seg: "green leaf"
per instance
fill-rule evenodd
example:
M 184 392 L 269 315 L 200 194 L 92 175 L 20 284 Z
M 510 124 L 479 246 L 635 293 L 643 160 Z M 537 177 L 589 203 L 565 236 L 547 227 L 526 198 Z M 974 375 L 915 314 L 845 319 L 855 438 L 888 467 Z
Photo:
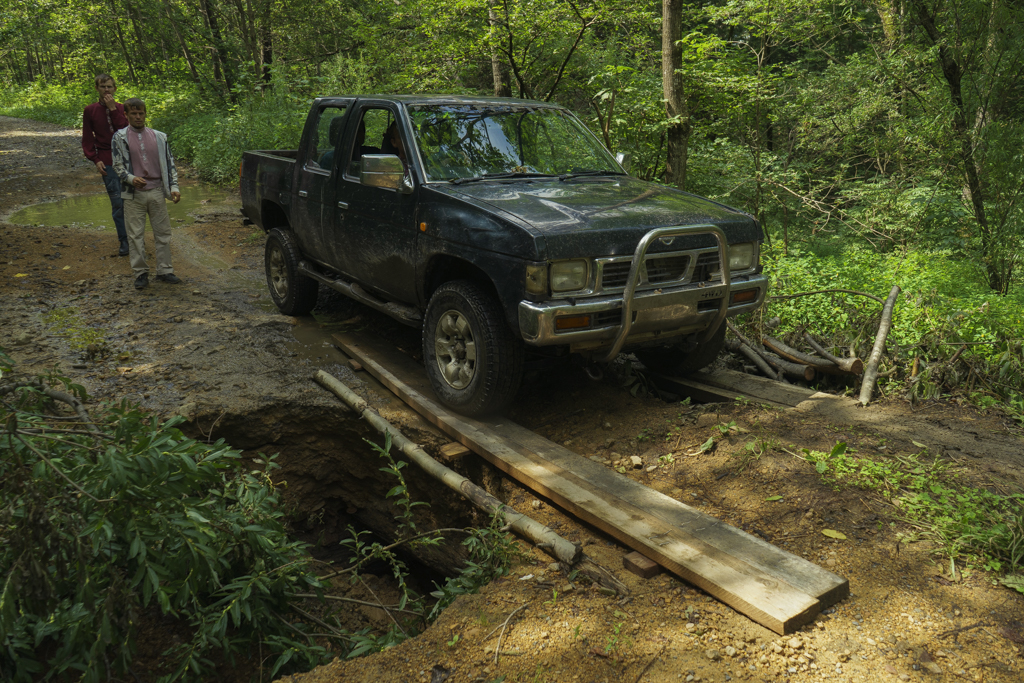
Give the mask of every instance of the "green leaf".
M 776 495 L 763 499 L 767 502 L 771 502 L 778 501 L 783 499 L 783 496 L 779 495 Z
M 1014 574 L 1005 576 L 999 579 L 1000 583 L 1021 593 L 1024 593 L 1024 575 L 1020 574 Z
M 830 529 L 822 529 L 822 534 L 828 537 L 840 540 L 846 540 L 847 538 L 844 534 L 838 531 Z

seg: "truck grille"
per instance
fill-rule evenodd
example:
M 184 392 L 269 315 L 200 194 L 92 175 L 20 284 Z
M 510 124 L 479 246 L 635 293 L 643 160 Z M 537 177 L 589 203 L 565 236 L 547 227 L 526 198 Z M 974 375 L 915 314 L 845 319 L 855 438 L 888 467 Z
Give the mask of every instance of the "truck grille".
M 625 287 L 628 276 L 631 261 L 610 262 L 605 264 L 603 270 L 600 287 L 604 289 Z
M 700 255 L 697 260 L 693 275 L 690 280 L 693 282 L 703 282 L 711 279 L 711 274 L 719 271 L 719 257 L 717 252 L 705 253 Z
M 638 285 L 638 290 L 649 289 L 668 284 L 684 284 L 688 282 L 706 281 L 712 272 L 718 271 L 718 257 L 717 250 L 711 251 L 649 255 L 645 262 L 645 270 Z M 599 275 L 595 293 L 607 293 L 611 290 L 623 289 L 627 283 L 631 259 L 627 257 L 617 257 L 613 259 L 600 259 Z M 692 262 L 696 264 L 690 278 L 686 277 Z
M 650 257 L 646 259 L 647 279 L 648 283 L 657 284 L 678 280 L 685 274 L 689 261 L 689 255 L 677 255 L 679 256 L 659 257 Z

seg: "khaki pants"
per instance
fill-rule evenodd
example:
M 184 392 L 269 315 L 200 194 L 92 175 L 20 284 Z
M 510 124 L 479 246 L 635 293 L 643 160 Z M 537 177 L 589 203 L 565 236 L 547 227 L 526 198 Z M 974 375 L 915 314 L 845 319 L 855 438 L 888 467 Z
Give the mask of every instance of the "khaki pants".
M 146 217 L 148 213 L 154 237 L 156 264 L 156 275 L 173 274 L 170 249 L 171 227 L 162 187 L 153 190 L 145 191 L 135 190 L 133 198 L 125 197 L 123 201 L 125 222 L 129 246 L 131 268 L 135 277 L 148 272 L 148 266 L 145 256 L 145 237 Z

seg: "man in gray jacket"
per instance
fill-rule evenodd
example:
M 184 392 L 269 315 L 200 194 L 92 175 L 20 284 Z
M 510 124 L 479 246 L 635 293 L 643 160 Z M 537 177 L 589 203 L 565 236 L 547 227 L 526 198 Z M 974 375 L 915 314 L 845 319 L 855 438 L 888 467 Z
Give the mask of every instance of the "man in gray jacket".
M 171 225 L 164 199 L 170 199 L 176 204 L 180 199 L 176 167 L 164 133 L 146 127 L 146 106 L 139 98 L 130 98 L 123 103 L 129 126 L 116 132 L 112 140 L 112 157 L 114 171 L 120 180 L 130 257 L 130 264 L 135 275 L 135 289 L 140 290 L 149 285 L 149 271 L 145 256 L 145 226 L 148 213 L 154 236 L 156 260 L 156 280 L 176 285 L 182 281 L 173 272 L 170 249 Z

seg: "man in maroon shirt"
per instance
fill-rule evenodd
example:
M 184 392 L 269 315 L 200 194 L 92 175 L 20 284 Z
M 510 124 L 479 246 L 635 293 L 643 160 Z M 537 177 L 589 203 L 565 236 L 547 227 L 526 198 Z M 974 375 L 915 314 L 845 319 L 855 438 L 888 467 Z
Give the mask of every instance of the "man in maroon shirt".
M 128 126 L 123 105 L 115 101 L 116 84 L 112 76 L 102 73 L 95 76 L 95 86 L 99 96 L 99 101 L 86 107 L 83 114 L 82 145 L 85 156 L 94 163 L 104 181 L 112 208 L 112 216 L 120 243 L 119 256 L 129 255 L 129 248 L 123 213 L 120 182 L 112 168 L 111 140 L 116 131 Z

